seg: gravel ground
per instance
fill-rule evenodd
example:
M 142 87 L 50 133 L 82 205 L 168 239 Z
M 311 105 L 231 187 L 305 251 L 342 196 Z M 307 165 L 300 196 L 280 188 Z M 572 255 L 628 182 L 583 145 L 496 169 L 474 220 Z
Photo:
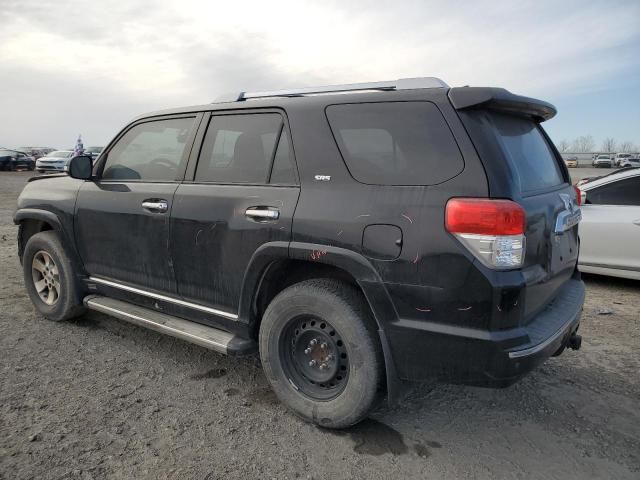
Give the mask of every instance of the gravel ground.
M 279 404 L 267 386 L 257 357 L 233 359 L 93 312 L 76 321 L 52 324 L 36 314 L 25 292 L 14 240 L 18 229 L 10 222 L 16 198 L 29 174 L 1 172 L 0 181 L 0 479 L 177 478 L 181 479 L 406 478 L 531 478 L 535 479 L 640 478 L 640 282 L 587 276 L 587 299 L 581 328 L 583 349 L 553 359 L 517 384 L 503 391 L 457 386 L 415 385 L 400 405 L 392 410 L 382 409 L 359 426 L 339 433 L 322 430 L 298 420 Z

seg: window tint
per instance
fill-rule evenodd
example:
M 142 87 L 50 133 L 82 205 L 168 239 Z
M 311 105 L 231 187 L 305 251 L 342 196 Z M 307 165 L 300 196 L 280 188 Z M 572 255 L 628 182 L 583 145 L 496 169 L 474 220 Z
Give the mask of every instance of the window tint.
M 109 151 L 102 175 L 102 179 L 127 180 L 164 181 L 174 181 L 185 150 L 186 142 L 194 122 L 193 118 L 186 118 L 162 120 L 144 123 L 135 126 L 126 132 L 113 148 Z
M 326 111 L 328 119 L 342 155 L 352 176 L 360 182 L 370 184 L 407 185 L 428 185 L 442 182 L 458 174 L 464 168 L 463 160 L 452 134 L 436 106 L 428 102 L 389 102 L 381 103 L 346 104 L 329 106 Z
M 555 156 L 539 128 L 537 124 L 531 120 L 514 116 L 492 113 L 489 116 L 498 134 L 498 139 L 507 158 L 516 173 L 520 186 L 521 192 L 530 192 L 560 185 L 565 182 Z
M 271 184 L 295 184 L 296 182 L 295 168 L 293 159 L 291 154 L 287 131 L 283 129 L 278 145 L 275 156 L 270 181 Z
M 196 174 L 196 181 L 205 181 L 227 183 L 266 183 L 269 169 L 273 155 L 277 136 L 283 123 L 282 118 L 279 114 L 244 114 L 240 115 L 222 115 L 212 117 L 206 133 L 199 159 Z
M 640 206 L 640 176 L 621 180 L 592 189 L 587 192 L 587 199 L 586 203 L 591 204 L 614 205 L 627 205 Z

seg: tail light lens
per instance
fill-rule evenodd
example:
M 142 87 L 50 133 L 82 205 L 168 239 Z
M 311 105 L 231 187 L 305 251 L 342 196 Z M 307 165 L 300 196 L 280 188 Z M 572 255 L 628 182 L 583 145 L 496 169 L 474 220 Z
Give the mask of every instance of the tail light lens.
M 479 260 L 487 267 L 500 270 L 520 268 L 524 263 L 525 244 L 525 229 L 526 215 L 524 209 L 518 204 L 509 200 L 478 198 L 453 198 L 447 202 L 445 214 L 445 229 L 451 233 Z
M 584 202 L 586 197 L 586 193 L 582 191 L 579 187 L 575 186 L 573 187 L 576 193 L 576 201 L 578 206 L 581 206 Z

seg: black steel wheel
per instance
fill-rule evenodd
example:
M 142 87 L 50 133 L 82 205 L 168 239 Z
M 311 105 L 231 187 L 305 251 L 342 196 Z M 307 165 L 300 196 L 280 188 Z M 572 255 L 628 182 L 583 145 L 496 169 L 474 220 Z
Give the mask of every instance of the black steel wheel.
M 343 391 L 347 383 L 349 374 L 349 357 L 346 346 L 340 335 L 330 323 L 318 317 L 302 316 L 292 320 L 286 328 L 280 342 L 280 357 L 284 370 L 302 393 L 316 400 L 327 400 L 335 397 Z
M 314 279 L 300 282 L 285 289 L 272 300 L 264 313 L 259 333 L 260 355 L 266 377 L 280 400 L 299 416 L 308 421 L 327 428 L 346 428 L 364 419 L 375 405 L 384 384 L 384 363 L 375 323 L 363 295 L 355 286 L 331 279 Z

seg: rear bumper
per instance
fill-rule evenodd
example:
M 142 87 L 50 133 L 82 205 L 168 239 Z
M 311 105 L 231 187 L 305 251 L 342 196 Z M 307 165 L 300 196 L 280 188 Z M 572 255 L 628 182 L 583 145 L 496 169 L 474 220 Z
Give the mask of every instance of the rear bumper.
M 435 378 L 448 382 L 491 387 L 505 387 L 515 382 L 562 348 L 578 329 L 585 296 L 585 288 L 582 280 L 571 278 L 561 287 L 556 298 L 526 326 L 500 331 L 490 331 L 409 320 L 402 320 L 389 326 L 387 334 L 398 376 L 404 380 L 419 381 Z

